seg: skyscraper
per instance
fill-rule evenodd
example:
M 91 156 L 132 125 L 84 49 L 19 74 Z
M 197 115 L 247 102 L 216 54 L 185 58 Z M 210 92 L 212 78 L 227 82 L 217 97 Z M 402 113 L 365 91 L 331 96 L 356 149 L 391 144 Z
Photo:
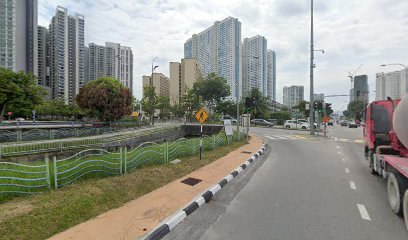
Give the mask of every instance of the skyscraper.
M 112 77 L 120 81 L 123 85 L 127 87 L 133 92 L 133 54 L 131 48 L 129 47 L 122 46 L 118 43 L 106 42 L 104 46 L 98 45 L 94 43 L 90 43 L 88 48 L 87 48 L 85 57 L 86 61 L 86 68 L 85 72 L 87 73 L 86 81 L 90 81 L 102 77 Z
M 299 104 L 299 100 L 300 101 L 304 100 L 304 87 L 302 86 L 294 86 L 286 87 L 286 85 L 283 89 L 283 104 L 291 108 Z
M 367 104 L 369 100 L 369 96 L 368 79 L 367 75 L 356 75 L 358 76 L 354 76 L 354 83 L 353 92 L 354 98 L 352 99 L 362 101 Z
M 181 59 L 181 62 L 170 62 L 170 78 L 169 83 L 170 97 L 170 101 L 171 105 L 179 103 L 181 99 L 185 94 L 187 89 L 192 89 L 194 83 L 200 79 L 202 75 L 199 65 L 196 59 Z
M 408 70 L 403 70 L 399 71 L 395 71 L 386 73 L 376 73 L 376 100 L 384 100 L 390 97 L 394 99 L 398 99 L 404 97 L 408 92 Z
M 8 68 L 14 71 L 19 71 L 30 72 L 37 76 L 37 60 L 38 51 L 37 40 L 37 25 L 38 13 L 37 15 L 38 4 L 37 0 L 0 0 L 0 66 Z
M 241 59 L 240 61 L 241 43 L 241 23 L 237 18 L 229 17 L 221 21 L 216 21 L 213 25 L 202 32 L 194 35 L 184 43 L 184 58 L 193 58 L 197 60 L 204 76 L 206 76 L 212 72 L 216 73 L 221 77 L 225 78 L 230 87 L 233 99 L 235 100 L 238 94 L 242 92 Z M 238 83 L 240 85 L 239 89 L 235 88 Z
M 268 96 L 268 89 L 267 54 L 267 41 L 265 37 L 259 35 L 249 38 L 245 38 L 243 43 L 242 54 L 242 96 L 245 97 L 251 96 L 250 95 L 251 90 L 255 88 L 261 92 L 264 97 Z
M 268 49 L 267 58 L 267 76 L 268 82 L 267 86 L 268 98 L 274 101 L 276 101 L 276 55 L 275 51 Z
M 72 16 L 68 16 L 68 9 L 58 6 L 55 15 L 52 19 L 49 28 L 49 48 L 50 82 L 52 93 L 52 98 L 63 98 L 66 104 L 74 101 L 75 95 L 79 92 L 79 88 L 85 83 L 85 66 L 84 25 L 84 17 L 79 14 Z
M 49 78 L 48 59 L 48 30 L 47 28 L 42 26 L 38 26 L 38 53 L 37 57 L 38 61 L 38 84 L 44 86 L 50 86 Z

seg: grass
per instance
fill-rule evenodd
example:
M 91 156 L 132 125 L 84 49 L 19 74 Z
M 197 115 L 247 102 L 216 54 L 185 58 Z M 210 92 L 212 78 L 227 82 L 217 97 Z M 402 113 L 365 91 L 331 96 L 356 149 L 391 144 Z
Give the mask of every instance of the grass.
M 95 217 L 104 212 L 121 206 L 125 203 L 139 197 L 160 187 L 172 181 L 188 174 L 210 163 L 236 149 L 244 144 L 243 142 L 232 142 L 231 144 L 219 147 L 216 151 L 204 151 L 203 156 L 203 160 L 199 160 L 198 154 L 191 156 L 178 157 L 182 160 L 179 164 L 162 164 L 152 163 L 142 166 L 138 169 L 130 173 L 123 175 L 114 177 L 98 179 L 85 179 L 60 189 L 59 190 L 33 196 L 25 196 L 0 205 L 0 239 L 44 239 L 69 228 L 75 225 Z

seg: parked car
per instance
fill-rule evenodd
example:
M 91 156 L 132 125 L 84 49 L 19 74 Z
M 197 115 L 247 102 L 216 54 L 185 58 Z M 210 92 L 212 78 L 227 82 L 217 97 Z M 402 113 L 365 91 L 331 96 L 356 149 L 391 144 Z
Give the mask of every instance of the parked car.
M 346 121 L 342 121 L 340 125 L 343 126 L 348 126 L 348 122 Z
M 334 123 L 330 121 L 329 123 L 328 121 L 328 126 L 333 126 L 334 124 Z
M 229 116 L 225 116 L 221 118 L 220 117 L 220 121 L 224 122 L 222 121 L 226 120 L 231 120 L 231 123 L 237 123 L 237 120 L 236 119 Z
M 288 128 L 301 129 L 309 129 L 310 127 L 309 123 L 296 121 L 297 120 L 286 120 L 284 124 L 285 128 L 290 129 Z
M 17 121 L 25 121 L 25 119 L 21 117 L 19 117 L 14 119 Z
M 250 122 L 251 124 L 256 125 L 262 126 L 273 127 L 273 123 L 267 121 L 263 119 L 252 119 Z
M 352 121 L 351 120 L 348 124 L 348 127 L 351 128 L 358 128 L 358 124 L 356 122 Z
M 303 124 L 304 123 L 309 124 L 310 125 L 308 120 L 304 119 L 297 119 L 297 121 Z M 315 121 L 314 126 L 315 130 L 317 128 L 317 124 Z

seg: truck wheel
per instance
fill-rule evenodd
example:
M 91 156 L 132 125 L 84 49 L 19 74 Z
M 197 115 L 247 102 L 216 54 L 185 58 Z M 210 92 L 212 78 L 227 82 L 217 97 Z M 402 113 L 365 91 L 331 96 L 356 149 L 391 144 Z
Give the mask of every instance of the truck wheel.
M 405 192 L 403 200 L 403 209 L 404 219 L 407 230 L 408 230 L 408 188 Z
M 393 212 L 398 215 L 402 215 L 402 198 L 400 188 L 400 183 L 397 179 L 396 175 L 395 174 L 391 172 L 388 177 L 387 186 L 387 190 L 388 194 L 389 204 Z

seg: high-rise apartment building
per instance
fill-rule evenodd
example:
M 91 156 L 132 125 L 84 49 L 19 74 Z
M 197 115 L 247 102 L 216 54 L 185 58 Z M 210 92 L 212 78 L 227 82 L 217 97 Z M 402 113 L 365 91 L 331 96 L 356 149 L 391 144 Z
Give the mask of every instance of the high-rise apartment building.
M 48 30 L 47 28 L 42 26 L 38 26 L 38 53 L 37 57 L 38 61 L 38 84 L 44 86 L 50 86 L 49 78 L 48 57 Z
M 84 17 L 79 14 L 72 16 L 68 16 L 68 9 L 58 6 L 55 15 L 52 19 L 49 28 L 49 49 L 50 83 L 52 91 L 52 98 L 63 98 L 66 104 L 74 101 L 75 95 L 79 92 L 79 88 L 85 83 L 85 57 L 84 34 Z
M 120 81 L 123 85 L 127 87 L 133 92 L 133 54 L 131 48 L 129 47 L 122 46 L 118 43 L 106 42 L 104 46 L 98 45 L 94 43 L 90 43 L 88 48 L 87 48 L 85 57 L 86 61 L 85 63 L 86 81 L 90 81 L 102 77 L 112 77 Z
M 291 108 L 299 104 L 300 101 L 304 100 L 304 86 L 291 86 L 289 87 L 284 87 L 283 90 L 283 104 Z
M 399 71 L 395 71 L 386 73 L 376 73 L 376 100 L 384 100 L 390 97 L 394 99 L 398 99 L 404 97 L 408 92 L 408 70 L 403 70 Z
M 153 79 L 152 83 L 155 88 L 155 92 L 157 96 L 169 96 L 170 92 L 169 85 L 169 78 L 163 74 L 161 73 L 153 73 Z M 151 84 L 150 83 L 151 76 L 142 76 L 143 86 L 143 87 Z
M 235 100 L 238 94 L 242 92 L 241 60 L 240 56 L 241 50 L 241 23 L 237 18 L 229 17 L 221 21 L 216 21 L 213 26 L 210 27 L 200 33 L 194 35 L 184 43 L 184 58 L 192 58 L 196 59 L 204 76 L 206 76 L 210 73 L 213 72 L 226 79 L 227 83 L 229 84 L 233 99 Z M 239 89 L 235 88 L 238 83 Z
M 267 95 L 270 100 L 276 101 L 276 55 L 275 51 L 268 49 L 267 56 L 267 82 L 268 80 L 267 89 Z
M 38 13 L 37 15 L 38 4 L 37 0 L 0 0 L 0 67 L 5 67 L 14 71 L 19 71 L 30 72 L 37 76 L 38 63 L 37 60 L 38 51 L 37 40 L 37 25 Z
M 179 103 L 182 98 L 185 94 L 188 89 L 192 89 L 194 83 L 200 79 L 204 75 L 202 75 L 200 67 L 196 59 L 181 59 L 181 62 L 170 62 L 169 66 L 170 72 L 170 80 L 169 84 L 170 96 L 170 101 L 171 105 Z
M 358 76 L 354 76 L 354 84 L 353 91 L 352 91 L 354 96 L 353 99 L 356 100 L 362 101 L 367 104 L 369 100 L 369 96 L 368 79 L 367 75 L 356 75 Z
M 268 97 L 268 91 L 267 52 L 267 41 L 265 37 L 259 35 L 249 38 L 245 38 L 243 43 L 242 52 L 242 93 L 243 97 L 249 97 L 252 89 L 256 88 L 261 92 L 263 96 Z

